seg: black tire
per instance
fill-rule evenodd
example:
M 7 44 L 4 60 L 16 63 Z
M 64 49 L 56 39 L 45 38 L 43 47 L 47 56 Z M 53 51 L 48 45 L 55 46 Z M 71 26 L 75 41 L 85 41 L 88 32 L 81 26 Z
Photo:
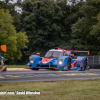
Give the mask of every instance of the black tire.
M 31 70 L 39 70 L 39 68 L 34 68 Z
M 86 70 L 87 66 L 87 58 L 85 58 L 84 61 L 84 70 Z
M 87 58 L 85 58 L 84 61 L 84 67 L 81 67 L 81 71 L 85 71 L 87 67 Z
M 68 67 L 68 70 L 70 70 L 71 66 L 71 59 L 69 58 L 67 63 Z
M 71 59 L 69 58 L 67 62 L 68 68 L 68 70 L 61 69 L 63 70 L 61 71 L 69 71 L 71 67 Z

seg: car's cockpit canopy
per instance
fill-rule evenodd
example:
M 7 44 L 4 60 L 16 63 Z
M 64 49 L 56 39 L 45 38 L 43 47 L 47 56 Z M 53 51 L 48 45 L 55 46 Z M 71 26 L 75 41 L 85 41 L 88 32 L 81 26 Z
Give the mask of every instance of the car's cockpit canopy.
M 57 58 L 63 56 L 64 56 L 64 54 L 62 50 L 49 50 L 45 55 L 44 57 L 49 58 Z
M 56 58 L 64 56 L 64 52 L 65 51 L 52 49 L 50 50 L 46 53 L 44 57 L 47 58 Z M 66 56 L 68 56 L 67 52 L 66 54 L 65 52 Z

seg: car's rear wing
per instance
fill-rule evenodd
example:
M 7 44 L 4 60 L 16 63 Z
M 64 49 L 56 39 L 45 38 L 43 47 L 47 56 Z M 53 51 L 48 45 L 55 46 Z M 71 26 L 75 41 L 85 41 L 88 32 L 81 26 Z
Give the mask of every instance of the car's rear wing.
M 66 51 L 68 55 L 75 53 L 88 53 L 86 54 L 90 55 L 90 51 L 89 50 L 87 51 L 82 51 L 78 50 L 80 51 L 76 50 L 65 50 Z M 63 49 L 56 47 L 53 49 L 62 50 L 64 51 Z
M 75 50 L 71 50 L 71 53 L 88 53 L 86 54 L 90 55 L 90 51 L 89 50 L 87 51 L 81 51 Z

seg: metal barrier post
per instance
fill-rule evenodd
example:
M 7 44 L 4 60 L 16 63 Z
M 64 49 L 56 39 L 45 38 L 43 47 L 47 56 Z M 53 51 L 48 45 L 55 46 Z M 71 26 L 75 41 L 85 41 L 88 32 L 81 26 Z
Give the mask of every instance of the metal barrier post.
M 99 65 L 100 63 L 100 55 L 99 57 Z
M 94 55 L 93 57 L 93 66 L 94 64 Z

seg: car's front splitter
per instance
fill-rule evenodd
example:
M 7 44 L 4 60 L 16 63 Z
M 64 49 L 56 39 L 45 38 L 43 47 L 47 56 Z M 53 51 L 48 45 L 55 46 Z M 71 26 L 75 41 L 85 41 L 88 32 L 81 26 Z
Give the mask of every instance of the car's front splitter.
M 53 69 L 57 70 L 61 70 L 63 69 L 58 69 L 54 67 L 26 67 L 26 69 L 31 69 L 35 68 L 44 69 Z

